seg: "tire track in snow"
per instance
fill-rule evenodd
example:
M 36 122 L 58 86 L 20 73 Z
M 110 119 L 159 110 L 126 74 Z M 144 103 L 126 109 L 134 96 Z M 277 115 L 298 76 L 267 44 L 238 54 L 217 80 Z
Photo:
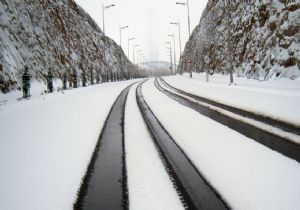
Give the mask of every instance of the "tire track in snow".
M 227 209 L 229 208 L 226 203 L 222 200 L 220 195 L 209 185 L 201 175 L 187 156 L 179 146 L 175 142 L 155 116 L 147 104 L 143 97 L 141 89 L 142 85 L 141 83 L 137 89 L 136 96 L 138 105 L 148 128 L 159 151 L 161 157 L 166 167 L 169 174 L 177 189 L 180 193 L 185 204 L 187 209 Z
M 283 137 L 279 136 L 250 124 L 240 121 L 237 119 L 228 116 L 217 111 L 189 100 L 179 95 L 173 93 L 169 91 L 162 87 L 156 79 L 155 84 L 158 90 L 165 94 L 169 97 L 183 105 L 193 109 L 201 114 L 214 120 L 254 140 L 288 157 L 296 160 L 300 163 L 300 145 L 293 142 Z M 186 93 L 182 91 L 174 89 L 176 91 L 181 94 L 185 95 L 194 99 L 201 102 L 208 103 L 207 101 L 202 101 L 200 97 L 196 96 L 192 97 L 192 94 Z M 242 115 L 241 113 L 234 112 L 235 114 Z M 167 85 L 168 84 L 161 79 L 162 82 Z M 223 106 L 227 106 L 223 104 L 220 108 L 223 109 Z
M 159 155 L 158 150 L 148 130 L 138 106 L 136 99 L 136 91 L 137 85 L 134 85 L 129 92 L 126 104 L 125 119 L 125 147 L 126 155 L 127 177 L 129 200 L 129 210 L 183 210 L 184 207 L 177 192 L 171 180 Z
M 185 95 L 194 99 L 223 109 L 239 115 L 259 121 L 266 124 L 269 124 L 282 130 L 288 132 L 298 135 L 300 135 L 300 127 L 295 125 L 291 124 L 271 118 L 272 117 L 263 117 L 265 116 L 255 114 L 255 113 L 244 110 L 234 107 L 223 104 L 220 103 L 203 97 L 186 92 L 180 89 L 174 87 L 167 83 L 162 77 L 159 78 L 163 85 L 181 94 Z
M 96 210 L 111 210 L 128 209 L 127 181 L 125 156 L 124 147 L 124 117 L 126 100 L 130 89 L 133 84 L 123 90 L 116 100 L 112 107 L 102 130 L 90 162 L 88 166 L 87 171 L 80 188 L 76 202 L 74 205 L 74 209 Z

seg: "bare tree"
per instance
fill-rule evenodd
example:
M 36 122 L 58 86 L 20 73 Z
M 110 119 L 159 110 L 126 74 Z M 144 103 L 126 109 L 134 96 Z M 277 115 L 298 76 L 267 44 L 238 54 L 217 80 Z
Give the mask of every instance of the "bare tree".
M 226 9 L 228 14 L 227 16 L 228 20 L 227 29 L 227 40 L 228 52 L 227 56 L 228 56 L 227 60 L 229 63 L 230 64 L 226 66 L 228 67 L 229 66 L 230 83 L 231 84 L 233 84 L 233 62 L 234 44 L 235 46 L 233 34 L 232 15 L 232 11 L 228 8 L 230 8 L 230 4 L 229 6 L 228 4 Z

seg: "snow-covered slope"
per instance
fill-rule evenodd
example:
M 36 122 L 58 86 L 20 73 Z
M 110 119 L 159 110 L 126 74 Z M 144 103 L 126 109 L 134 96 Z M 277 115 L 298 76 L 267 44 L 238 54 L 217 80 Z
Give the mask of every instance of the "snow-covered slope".
M 292 78 L 300 77 L 300 5 L 299 1 L 266 0 L 236 1 L 216 1 L 210 0 L 203 14 L 199 24 L 195 29 L 185 47 L 183 55 L 180 61 L 180 68 L 186 71 L 192 70 L 199 72 L 206 71 L 227 73 L 232 67 L 237 75 L 263 80 L 279 77 Z M 281 2 L 289 2 L 285 4 Z M 190 65 L 188 60 L 191 60 Z
M 89 15 L 72 0 L 0 0 L 0 91 L 5 92 L 13 88 L 20 86 L 20 78 L 26 64 L 29 68 L 30 74 L 35 79 L 43 81 L 50 67 L 57 78 L 61 78 L 63 73 L 68 70 L 69 60 L 69 39 L 71 56 L 70 60 L 72 71 L 67 72 L 70 76 L 74 68 L 77 71 L 78 81 L 84 71 L 89 73 L 92 68 L 94 77 L 98 76 L 102 76 L 106 73 L 110 76 L 114 73 L 118 72 L 121 76 L 125 76 L 124 72 L 133 75 L 135 71 L 134 67 L 117 44 L 109 38 L 105 36 Z M 87 79 L 91 74 L 86 72 Z M 70 4 L 70 10 L 67 9 Z

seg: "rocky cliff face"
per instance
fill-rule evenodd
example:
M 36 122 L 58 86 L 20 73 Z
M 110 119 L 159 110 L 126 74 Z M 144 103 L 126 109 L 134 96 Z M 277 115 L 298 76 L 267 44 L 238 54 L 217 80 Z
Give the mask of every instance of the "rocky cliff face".
M 197 72 L 208 71 L 211 73 L 215 72 L 228 73 L 231 68 L 239 76 L 243 76 L 263 80 L 279 77 L 289 78 L 293 79 L 300 76 L 300 4 L 298 0 L 252 0 L 242 1 L 210 0 L 201 18 L 200 23 L 195 29 L 185 47 L 185 49 L 180 61 L 179 69 L 186 71 L 192 70 Z M 189 64 L 188 60 L 192 61 Z
M 72 80 L 72 73 L 76 71 L 79 82 L 84 74 L 88 79 L 100 77 L 100 79 L 111 79 L 111 77 L 128 77 L 136 75 L 137 73 L 134 67 L 124 54 L 121 48 L 113 41 L 104 35 L 94 21 L 72 0 L 0 0 L 0 91 L 4 92 L 20 86 L 21 76 L 26 64 L 29 68 L 29 72 L 34 79 L 45 81 L 50 67 L 56 78 L 62 78 L 63 73 L 67 73 L 69 80 Z M 70 62 L 70 68 L 68 68 Z

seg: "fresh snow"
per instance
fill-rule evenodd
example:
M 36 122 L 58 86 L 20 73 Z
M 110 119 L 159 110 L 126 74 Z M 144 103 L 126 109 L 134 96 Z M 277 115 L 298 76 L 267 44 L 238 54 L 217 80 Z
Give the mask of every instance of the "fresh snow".
M 33 97 L 32 99 L 19 101 L 12 100 L 11 103 L 0 106 L 0 138 L 0 165 L 1 169 L 0 178 L 0 209 L 11 210 L 64 210 L 73 209 L 73 205 L 79 188 L 105 120 L 115 100 L 122 90 L 135 80 L 125 82 L 105 83 L 84 88 L 80 88 L 56 93 Z
M 209 82 L 205 82 L 205 74 L 194 74 L 193 79 L 188 79 L 187 74 L 183 76 L 176 76 L 164 77 L 165 80 L 172 86 L 190 93 L 203 97 L 228 105 L 266 116 L 300 126 L 300 80 L 295 80 L 283 79 L 264 82 L 248 79 L 238 78 L 234 78 L 236 85 L 229 86 L 229 76 L 219 75 L 214 75 L 210 77 Z
M 175 190 L 169 177 L 159 156 L 155 146 L 146 126 L 143 122 L 143 118 L 139 110 L 136 100 L 136 95 L 135 93 L 137 84 L 130 89 L 126 105 L 125 120 L 125 146 L 129 195 L 129 206 L 130 210 L 169 210 L 184 209 Z
M 142 89 L 145 99 L 154 113 L 158 118 L 170 134 L 190 158 L 195 165 L 207 180 L 222 196 L 233 209 L 270 209 L 274 210 L 279 209 L 299 210 L 300 202 L 300 164 L 294 160 L 286 157 L 242 135 L 237 132 L 206 117 L 191 109 L 181 105 L 159 91 L 154 87 L 153 80 L 145 83 Z M 177 78 L 169 78 L 168 82 L 171 80 L 176 81 Z M 187 83 L 183 78 L 182 83 Z

